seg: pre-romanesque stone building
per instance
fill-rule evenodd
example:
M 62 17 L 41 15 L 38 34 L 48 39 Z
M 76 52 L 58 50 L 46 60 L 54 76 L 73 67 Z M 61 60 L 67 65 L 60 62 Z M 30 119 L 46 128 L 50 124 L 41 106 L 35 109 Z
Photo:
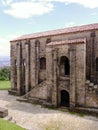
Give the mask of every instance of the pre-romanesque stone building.
M 88 25 L 85 25 L 50 31 L 25 35 L 11 41 L 11 88 L 10 93 L 18 95 L 25 95 L 29 99 L 38 99 L 49 102 L 55 107 L 60 106 L 67 106 L 71 108 L 69 109 L 74 109 L 75 107 L 79 107 L 98 108 L 98 24 L 92 24 Z

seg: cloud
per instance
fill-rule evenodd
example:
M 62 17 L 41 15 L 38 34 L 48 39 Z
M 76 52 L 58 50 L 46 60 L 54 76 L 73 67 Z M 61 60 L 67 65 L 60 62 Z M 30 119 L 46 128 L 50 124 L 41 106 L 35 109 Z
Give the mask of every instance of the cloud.
M 17 33 L 16 35 L 11 34 L 3 37 L 4 36 L 0 36 L 0 56 L 9 56 L 10 54 L 10 40 L 11 40 L 19 36 L 21 34 Z
M 67 4 L 74 3 L 82 5 L 87 8 L 92 8 L 90 9 L 97 8 L 98 6 L 98 0 L 92 0 L 94 1 L 90 0 L 47 0 L 45 1 L 52 2 L 61 2 Z M 40 1 L 41 1 L 42 0 L 40 0 Z
M 67 22 L 65 26 L 67 27 L 70 27 L 75 25 L 75 22 L 68 22 L 68 24 Z
M 8 14 L 16 18 L 29 18 L 35 15 L 42 15 L 48 13 L 53 10 L 54 7 L 53 4 L 52 5 L 49 1 L 48 3 L 44 2 L 38 2 L 26 1 L 28 2 L 25 1 L 23 2 L 13 2 L 10 4 L 9 5 L 9 9 L 4 10 L 4 13 Z
M 37 16 L 38 16 L 42 15 L 47 14 L 54 10 L 55 1 L 56 2 L 64 3 L 65 5 L 66 7 L 66 5 L 74 3 L 79 4 L 85 7 L 86 8 L 91 8 L 89 9 L 97 8 L 98 6 L 98 0 L 92 0 L 94 1 L 90 0 L 3 0 L 1 1 L 4 6 L 5 4 L 5 7 L 8 7 L 4 10 L 4 14 L 5 13 L 14 17 L 17 18 L 25 19 L 30 18 L 36 15 Z
M 6 6 L 12 3 L 14 1 L 12 0 L 1 0 L 1 3 Z

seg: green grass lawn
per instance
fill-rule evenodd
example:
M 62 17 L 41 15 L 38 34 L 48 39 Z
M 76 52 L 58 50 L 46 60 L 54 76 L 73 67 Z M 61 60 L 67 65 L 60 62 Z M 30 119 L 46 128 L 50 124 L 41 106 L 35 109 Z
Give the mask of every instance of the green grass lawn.
M 9 90 L 11 87 L 10 81 L 0 81 L 0 90 Z
M 25 129 L 20 127 L 20 126 L 15 125 L 15 124 L 5 120 L 1 119 L 0 120 L 0 130 L 25 130 Z

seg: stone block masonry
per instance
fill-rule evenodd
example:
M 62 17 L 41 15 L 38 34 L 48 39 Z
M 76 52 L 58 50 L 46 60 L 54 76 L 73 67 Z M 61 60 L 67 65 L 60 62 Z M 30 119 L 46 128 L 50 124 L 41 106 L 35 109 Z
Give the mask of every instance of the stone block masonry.
M 98 24 L 91 24 L 89 25 L 85 25 L 56 30 L 33 34 L 29 35 L 25 35 L 11 41 L 11 88 L 10 93 L 17 95 L 25 95 L 26 93 L 26 98 L 32 98 L 32 99 L 36 98 L 44 100 L 50 103 L 55 107 L 66 106 L 73 110 L 77 107 L 85 107 L 94 108 L 98 109 L 98 94 L 97 90 L 98 82 Z

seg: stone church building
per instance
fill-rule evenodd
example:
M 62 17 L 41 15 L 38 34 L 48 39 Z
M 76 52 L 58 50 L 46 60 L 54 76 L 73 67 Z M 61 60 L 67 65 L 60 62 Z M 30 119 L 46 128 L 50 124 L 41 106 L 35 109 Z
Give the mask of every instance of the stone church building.
M 49 102 L 51 105 L 56 107 L 61 106 L 66 106 L 70 108 L 70 109 L 74 109 L 75 107 L 98 108 L 98 24 L 88 24 L 90 25 L 85 25 L 61 29 L 26 35 L 21 36 L 14 40 L 10 41 L 11 45 L 11 89 L 9 92 L 10 94 L 19 95 L 26 95 L 26 98 L 31 99 L 37 99 L 43 101 Z

